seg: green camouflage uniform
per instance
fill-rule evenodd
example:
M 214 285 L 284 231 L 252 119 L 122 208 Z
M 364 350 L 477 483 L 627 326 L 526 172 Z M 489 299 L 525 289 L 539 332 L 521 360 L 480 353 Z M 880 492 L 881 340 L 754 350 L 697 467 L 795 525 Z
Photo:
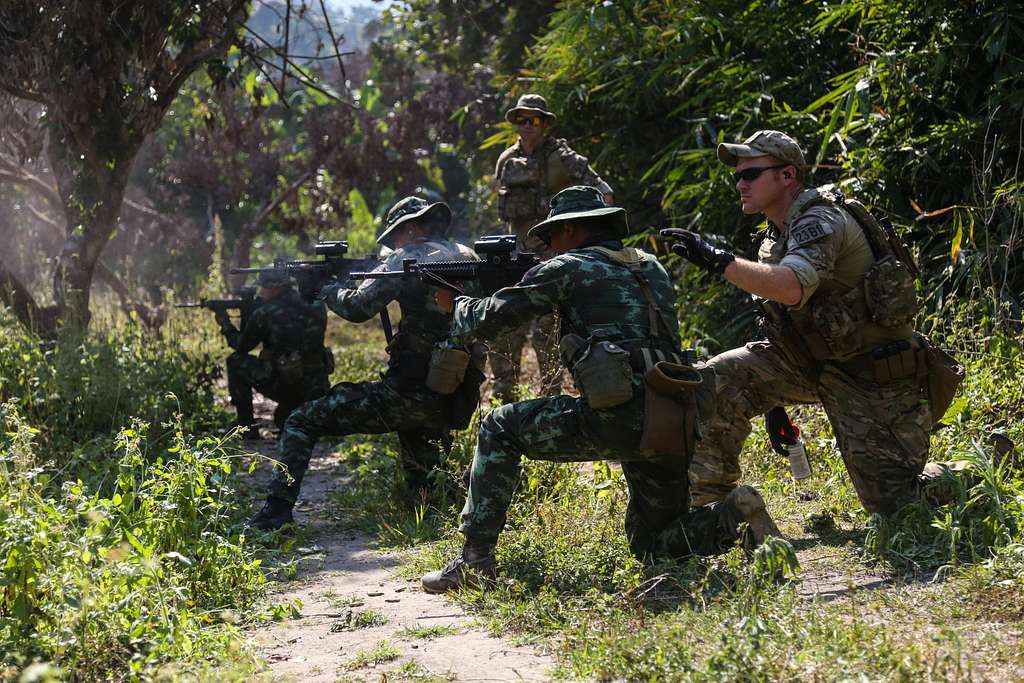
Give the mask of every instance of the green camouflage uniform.
M 564 140 L 548 137 L 539 149 L 528 155 L 518 141 L 499 156 L 495 172 L 499 198 L 499 214 L 510 234 L 515 234 L 521 250 L 534 252 L 544 259 L 554 255 L 544 242 L 527 235 L 529 229 L 547 217 L 550 198 L 564 188 L 574 185 L 594 186 L 604 194 L 611 194 L 611 188 L 593 169 L 586 158 L 572 150 Z M 554 316 L 545 315 L 518 329 L 511 330 L 503 339 L 492 344 L 490 359 L 494 380 L 494 393 L 503 400 L 511 401 L 520 371 L 522 351 L 532 327 L 532 346 L 538 358 L 543 393 L 557 393 L 561 386 L 561 375 L 557 355 L 558 331 Z
M 276 473 L 271 485 L 270 496 L 295 503 L 315 442 L 323 435 L 373 434 L 397 432 L 406 484 L 413 491 L 427 485 L 427 475 L 440 464 L 442 450 L 450 445 L 449 426 L 452 397 L 442 396 L 427 389 L 423 384 L 431 351 L 435 343 L 447 337 L 451 318 L 438 308 L 434 300 L 434 289 L 415 278 L 367 279 L 355 289 L 336 284 L 325 287 L 321 294 L 330 309 L 346 320 L 361 322 L 369 320 L 396 300 L 401 308 L 401 319 L 389 349 L 389 364 L 380 381 L 344 382 L 334 386 L 326 396 L 303 405 L 291 415 L 282 431 L 279 446 L 279 457 L 294 480 L 290 485 L 282 473 Z M 392 252 L 376 270 L 401 270 L 403 259 L 442 260 L 473 257 L 471 250 L 453 242 L 442 240 L 407 245 Z
M 493 544 L 505 524 L 507 511 L 520 474 L 520 457 L 563 462 L 619 460 L 627 482 L 630 498 L 624 525 L 632 552 L 641 557 L 677 557 L 718 552 L 736 540 L 737 513 L 726 503 L 688 513 L 687 458 L 680 456 L 667 456 L 639 449 L 644 413 L 644 385 L 641 371 L 633 370 L 633 398 L 611 409 L 593 410 L 586 399 L 564 395 L 506 404 L 490 412 L 482 421 L 470 477 L 468 497 L 461 515 L 461 531 L 476 543 Z M 667 274 L 654 257 L 612 241 L 599 245 L 633 264 L 648 285 L 658 309 L 670 328 L 669 335 L 651 338 L 650 311 L 636 275 L 608 252 L 593 248 L 576 249 L 550 259 L 529 272 L 517 286 L 506 288 L 485 299 L 457 298 L 452 329 L 453 341 L 498 338 L 533 318 L 556 310 L 562 319 L 563 334 L 596 335 L 635 352 L 650 347 L 666 353 L 679 353 L 679 343 L 673 293 Z
M 820 403 L 829 417 L 845 464 L 865 510 L 890 513 L 916 494 L 926 476 L 922 474 L 929 451 L 929 433 L 933 420 L 922 376 L 876 383 L 868 351 L 892 341 L 913 339 L 912 325 L 886 329 L 867 320 L 842 321 L 828 315 L 827 299 L 861 288 L 865 273 L 875 260 L 862 228 L 847 210 L 836 204 L 821 202 L 819 190 L 806 189 L 797 197 L 777 234 L 772 228 L 760 248 L 758 261 L 791 267 L 803 289 L 803 299 L 794 307 L 771 305 L 780 313 L 774 323 L 769 315 L 769 340 L 753 342 L 714 357 L 709 364 L 718 372 L 718 414 L 706 429 L 689 469 L 695 505 L 721 499 L 736 486 L 740 476 L 739 455 L 750 430 L 750 420 L 777 406 Z M 830 354 L 811 354 L 809 346 L 820 341 L 816 330 L 843 329 L 842 337 L 850 342 L 835 345 Z M 784 333 L 772 334 L 773 325 Z
M 253 388 L 278 403 L 274 416 L 275 425 L 281 427 L 290 412 L 306 401 L 322 396 L 329 388 L 329 363 L 324 343 L 326 312 L 323 303 L 303 301 L 293 286 L 289 287 L 280 297 L 257 306 L 240 332 L 226 317 L 221 324 L 221 331 L 230 347 L 236 351 L 227 358 L 228 391 L 237 412 L 239 425 L 253 424 Z M 281 362 L 295 351 L 299 356 L 292 361 L 301 366 L 301 373 L 286 378 L 281 371 Z M 262 348 L 258 358 L 248 353 L 261 343 Z

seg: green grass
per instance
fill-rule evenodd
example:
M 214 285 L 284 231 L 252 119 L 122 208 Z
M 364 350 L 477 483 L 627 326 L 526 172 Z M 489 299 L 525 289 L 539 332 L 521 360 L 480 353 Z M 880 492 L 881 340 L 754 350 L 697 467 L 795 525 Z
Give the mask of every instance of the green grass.
M 353 656 L 346 661 L 344 668 L 348 670 L 356 670 L 372 666 L 376 666 L 396 660 L 402 655 L 399 649 L 387 640 L 382 640 L 371 648 L 357 651 Z
M 406 627 L 399 630 L 395 635 L 400 638 L 412 640 L 417 639 L 430 639 L 450 636 L 460 634 L 464 630 L 459 627 L 444 625 L 436 625 L 432 626 L 412 627 Z

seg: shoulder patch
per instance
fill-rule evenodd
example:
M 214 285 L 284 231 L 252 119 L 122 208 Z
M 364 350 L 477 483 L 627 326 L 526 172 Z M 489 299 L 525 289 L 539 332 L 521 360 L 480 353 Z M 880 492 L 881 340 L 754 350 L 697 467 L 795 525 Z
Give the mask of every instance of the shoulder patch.
M 801 222 L 792 228 L 788 237 L 788 242 L 797 246 L 800 246 L 814 242 L 832 234 L 834 230 L 832 225 L 825 221 L 819 220 L 812 220 Z

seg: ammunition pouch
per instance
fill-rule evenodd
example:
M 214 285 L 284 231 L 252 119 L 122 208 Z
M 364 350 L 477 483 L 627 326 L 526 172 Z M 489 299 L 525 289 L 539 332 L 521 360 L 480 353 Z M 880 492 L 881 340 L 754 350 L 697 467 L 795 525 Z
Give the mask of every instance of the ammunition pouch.
M 486 360 L 488 349 L 486 345 L 477 343 L 471 346 L 469 355 L 470 361 L 460 384 L 455 392 L 451 395 L 449 411 L 449 428 L 454 429 L 464 429 L 469 426 L 473 415 L 479 405 L 480 395 L 480 387 L 486 378 L 482 369 Z
M 528 219 L 535 219 L 542 218 L 547 215 L 549 209 L 548 205 L 549 197 L 538 187 L 500 187 L 498 191 L 498 208 L 499 216 L 503 221 L 510 222 Z
M 430 357 L 425 381 L 425 385 L 429 390 L 442 395 L 452 395 L 463 382 L 470 360 L 470 354 L 464 350 L 441 345 L 434 348 Z
M 290 386 L 296 386 L 303 382 L 305 375 L 305 364 L 302 354 L 296 350 L 288 352 L 283 352 L 275 355 L 272 361 L 272 365 L 276 382 L 283 385 Z
M 592 409 L 601 410 L 612 408 L 625 403 L 633 397 L 633 372 L 630 361 L 630 353 L 623 348 L 609 341 L 592 339 L 586 350 L 578 360 L 570 366 L 574 381 Z
M 923 378 L 926 372 L 923 346 L 914 337 L 883 344 L 852 358 L 834 364 L 851 376 L 871 381 L 881 386 L 897 381 L 916 377 Z

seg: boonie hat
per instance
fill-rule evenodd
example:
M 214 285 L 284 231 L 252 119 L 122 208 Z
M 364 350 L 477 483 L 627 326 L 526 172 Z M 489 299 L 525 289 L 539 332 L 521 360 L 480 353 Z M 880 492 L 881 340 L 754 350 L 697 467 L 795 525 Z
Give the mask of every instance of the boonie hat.
M 260 272 L 257 277 L 257 284 L 262 287 L 273 288 L 284 286 L 291 284 L 291 279 L 286 268 L 280 267 L 271 267 Z
M 507 121 L 512 122 L 514 117 L 519 114 L 535 115 L 539 115 L 555 119 L 557 118 L 555 114 L 548 110 L 548 105 L 545 98 L 538 94 L 525 94 L 520 96 L 515 106 L 506 112 L 505 117 Z
M 759 130 L 749 137 L 742 144 L 726 143 L 720 143 L 717 148 L 717 157 L 723 163 L 734 168 L 740 158 L 749 158 L 769 155 L 794 166 L 802 172 L 808 170 L 804 155 L 797 142 L 791 137 L 779 131 L 771 130 Z
M 408 196 L 397 202 L 388 212 L 385 223 L 387 227 L 377 239 L 377 243 L 389 246 L 390 238 L 398 227 L 404 223 L 425 216 L 441 221 L 440 232 L 445 232 L 450 224 L 452 217 L 452 210 L 443 202 L 431 203 L 419 196 Z
M 554 224 L 562 221 L 603 216 L 615 216 L 615 225 L 622 236 L 628 234 L 629 230 L 625 209 L 621 207 L 608 206 L 600 190 L 590 186 L 578 185 L 564 189 L 556 194 L 550 201 L 550 210 L 547 218 L 531 228 L 528 232 L 528 236 L 540 236 L 548 232 Z

